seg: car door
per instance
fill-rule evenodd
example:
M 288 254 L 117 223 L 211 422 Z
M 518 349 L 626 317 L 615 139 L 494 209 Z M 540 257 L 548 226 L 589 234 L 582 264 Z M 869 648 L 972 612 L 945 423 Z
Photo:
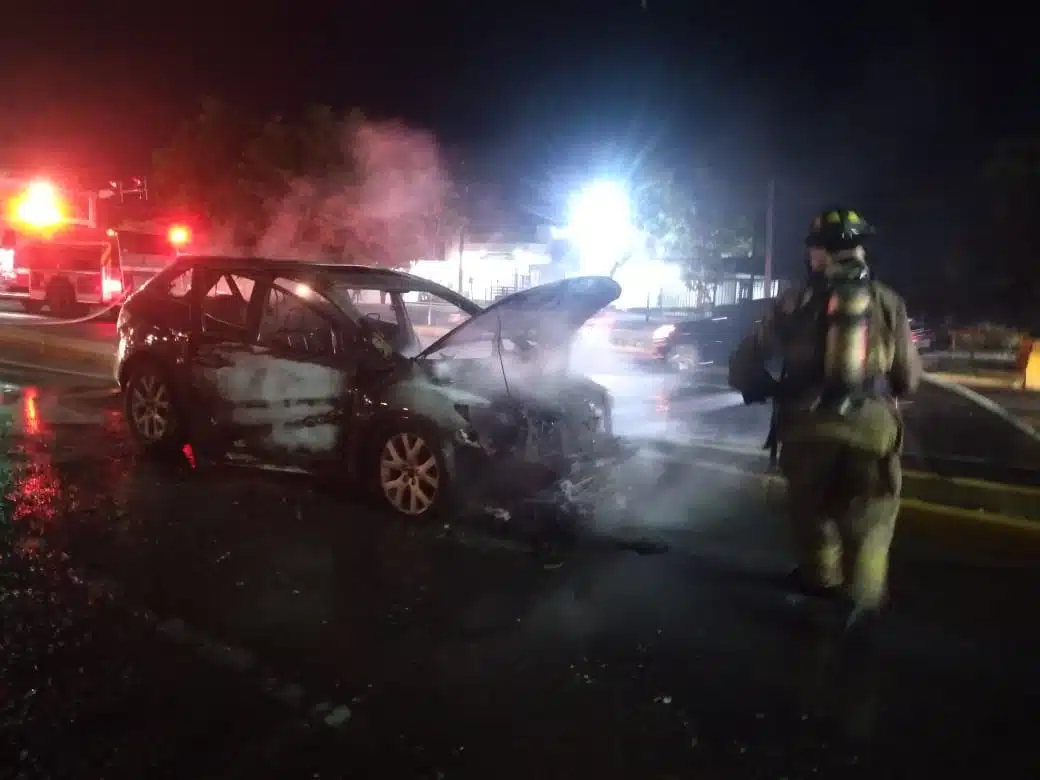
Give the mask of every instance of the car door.
M 337 458 L 343 450 L 348 429 L 343 423 L 352 406 L 357 376 L 357 362 L 350 359 L 346 349 L 353 331 L 329 301 L 309 287 L 290 279 L 275 278 L 263 291 L 258 313 L 258 337 L 253 349 L 254 362 L 235 388 L 240 421 L 263 433 L 248 442 L 250 453 L 270 464 L 313 468 Z
M 244 406 L 247 394 L 243 388 L 257 368 L 256 346 L 261 296 L 269 284 L 264 275 L 242 269 L 218 269 L 199 266 L 195 269 L 193 287 L 193 333 L 188 356 L 192 403 L 197 405 L 195 433 L 204 448 L 230 454 L 245 454 L 249 449 L 248 440 L 259 433 L 249 425 L 248 409 Z

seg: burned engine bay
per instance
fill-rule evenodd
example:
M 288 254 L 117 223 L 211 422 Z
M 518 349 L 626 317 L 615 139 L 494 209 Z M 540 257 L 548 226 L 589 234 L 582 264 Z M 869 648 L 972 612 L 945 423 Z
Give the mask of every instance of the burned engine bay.
M 483 404 L 456 405 L 456 410 L 470 423 L 462 446 L 457 449 L 461 472 L 466 474 L 467 490 L 471 485 L 485 500 L 509 503 L 527 501 L 586 503 L 598 502 L 615 466 L 627 458 L 623 445 L 612 432 L 611 399 L 606 389 L 588 378 L 571 373 L 564 356 L 529 349 L 488 358 L 456 358 L 447 356 L 428 362 L 428 370 L 434 383 L 453 386 L 486 400 Z

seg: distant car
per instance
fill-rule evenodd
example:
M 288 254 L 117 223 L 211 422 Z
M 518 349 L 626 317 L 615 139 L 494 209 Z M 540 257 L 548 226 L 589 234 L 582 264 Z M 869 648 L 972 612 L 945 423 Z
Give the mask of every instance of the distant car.
M 592 314 L 617 298 L 621 290 L 613 280 L 597 277 L 574 278 L 520 291 L 484 309 L 445 287 L 408 274 L 375 268 L 222 257 L 183 257 L 127 299 L 119 316 L 116 377 L 125 397 L 125 413 L 134 441 L 145 454 L 175 453 L 190 441 L 195 455 L 334 475 L 375 491 L 390 509 L 404 516 L 424 516 L 473 504 L 488 505 L 505 496 L 526 499 L 570 479 L 618 450 L 612 431 L 611 399 L 603 387 L 560 366 L 553 354 Z M 424 345 L 409 316 L 405 294 L 423 292 L 469 317 L 455 328 Z M 388 302 L 378 317 L 363 314 L 357 302 L 371 297 Z
M 922 352 L 932 350 L 936 339 L 935 332 L 918 320 L 910 319 L 911 337 L 918 350 Z
M 653 358 L 666 364 L 680 374 L 689 375 L 708 368 L 727 365 L 730 355 L 744 336 L 748 334 L 757 320 L 745 309 L 726 312 L 713 317 L 676 322 L 659 326 L 652 334 L 651 354 Z

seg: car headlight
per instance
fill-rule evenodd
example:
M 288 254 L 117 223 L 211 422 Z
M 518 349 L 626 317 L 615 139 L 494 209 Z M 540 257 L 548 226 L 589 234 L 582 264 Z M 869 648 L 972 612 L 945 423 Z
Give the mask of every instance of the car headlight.
M 653 341 L 658 341 L 666 339 L 674 332 L 676 326 L 669 324 L 663 325 L 654 330 L 652 337 Z

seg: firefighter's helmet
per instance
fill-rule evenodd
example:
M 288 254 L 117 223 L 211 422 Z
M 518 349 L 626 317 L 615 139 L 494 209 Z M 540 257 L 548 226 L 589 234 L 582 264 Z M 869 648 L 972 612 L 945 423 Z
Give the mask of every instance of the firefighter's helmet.
M 851 249 L 864 244 L 867 237 L 874 234 L 874 228 L 870 225 L 855 211 L 843 208 L 832 208 L 824 211 L 815 217 L 810 225 L 805 241 L 806 247 L 823 249 L 829 252 Z

